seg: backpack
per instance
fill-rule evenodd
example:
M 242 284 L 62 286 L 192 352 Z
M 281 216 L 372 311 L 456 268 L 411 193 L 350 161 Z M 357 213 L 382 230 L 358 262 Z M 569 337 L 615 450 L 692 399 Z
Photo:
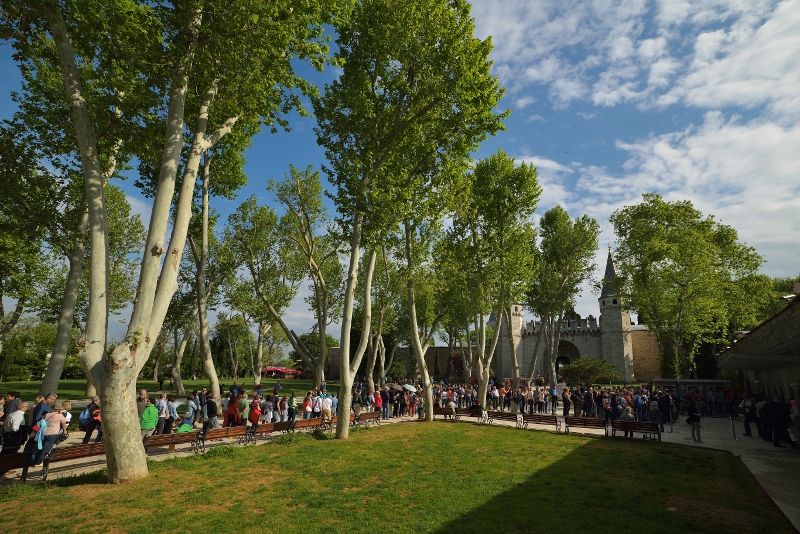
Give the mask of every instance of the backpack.
M 89 424 L 91 421 L 91 415 L 89 410 L 89 406 L 88 406 L 80 413 L 79 417 L 79 421 L 80 425 L 84 426 Z

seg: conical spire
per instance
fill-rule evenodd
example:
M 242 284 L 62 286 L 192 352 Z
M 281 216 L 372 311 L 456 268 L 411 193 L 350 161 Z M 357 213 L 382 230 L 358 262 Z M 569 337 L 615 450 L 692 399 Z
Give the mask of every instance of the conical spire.
M 602 292 L 601 293 L 601 298 L 615 295 L 616 293 L 612 286 L 613 282 L 618 276 L 619 274 L 616 267 L 610 244 L 609 243 L 608 252 L 607 263 L 603 280 Z

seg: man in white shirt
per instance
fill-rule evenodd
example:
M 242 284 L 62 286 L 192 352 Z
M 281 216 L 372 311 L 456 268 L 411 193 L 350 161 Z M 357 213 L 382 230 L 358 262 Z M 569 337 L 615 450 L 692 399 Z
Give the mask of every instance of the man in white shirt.
M 321 415 L 324 421 L 329 421 L 332 419 L 332 398 L 326 395 L 325 397 L 321 399 Z
M 168 408 L 166 400 L 167 396 L 166 392 L 162 392 L 159 399 L 156 399 L 155 406 L 158 411 L 158 421 L 156 430 L 155 434 L 162 434 L 164 430 L 165 423 L 168 413 Z

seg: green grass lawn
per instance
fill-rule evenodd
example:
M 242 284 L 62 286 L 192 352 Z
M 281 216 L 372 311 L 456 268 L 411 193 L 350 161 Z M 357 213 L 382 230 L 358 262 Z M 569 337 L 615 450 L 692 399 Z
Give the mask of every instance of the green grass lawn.
M 279 438 L 264 447 L 217 447 L 204 455 L 151 463 L 150 478 L 118 487 L 106 485 L 102 473 L 58 481 L 45 486 L 17 486 L 0 490 L 0 520 L 21 532 L 40 532 L 44 525 L 20 518 L 47 517 L 47 531 L 70 532 L 259 532 L 393 532 L 489 533 L 498 532 L 607 532 L 674 533 L 794 532 L 791 526 L 738 459 L 729 453 L 640 440 L 606 439 L 461 423 L 401 423 L 354 432 L 349 440 L 339 441 L 298 434 Z

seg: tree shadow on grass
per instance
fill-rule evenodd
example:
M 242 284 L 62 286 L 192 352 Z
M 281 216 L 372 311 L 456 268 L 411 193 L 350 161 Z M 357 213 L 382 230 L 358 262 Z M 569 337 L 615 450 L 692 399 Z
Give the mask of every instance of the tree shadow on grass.
M 650 532 L 797 532 L 792 525 L 751 476 L 741 460 L 727 452 L 634 440 L 596 438 L 546 467 L 535 472 L 519 483 L 519 477 L 504 490 L 435 530 L 443 534 L 481 532 L 630 532 L 634 530 Z M 503 484 L 503 473 L 486 484 Z

